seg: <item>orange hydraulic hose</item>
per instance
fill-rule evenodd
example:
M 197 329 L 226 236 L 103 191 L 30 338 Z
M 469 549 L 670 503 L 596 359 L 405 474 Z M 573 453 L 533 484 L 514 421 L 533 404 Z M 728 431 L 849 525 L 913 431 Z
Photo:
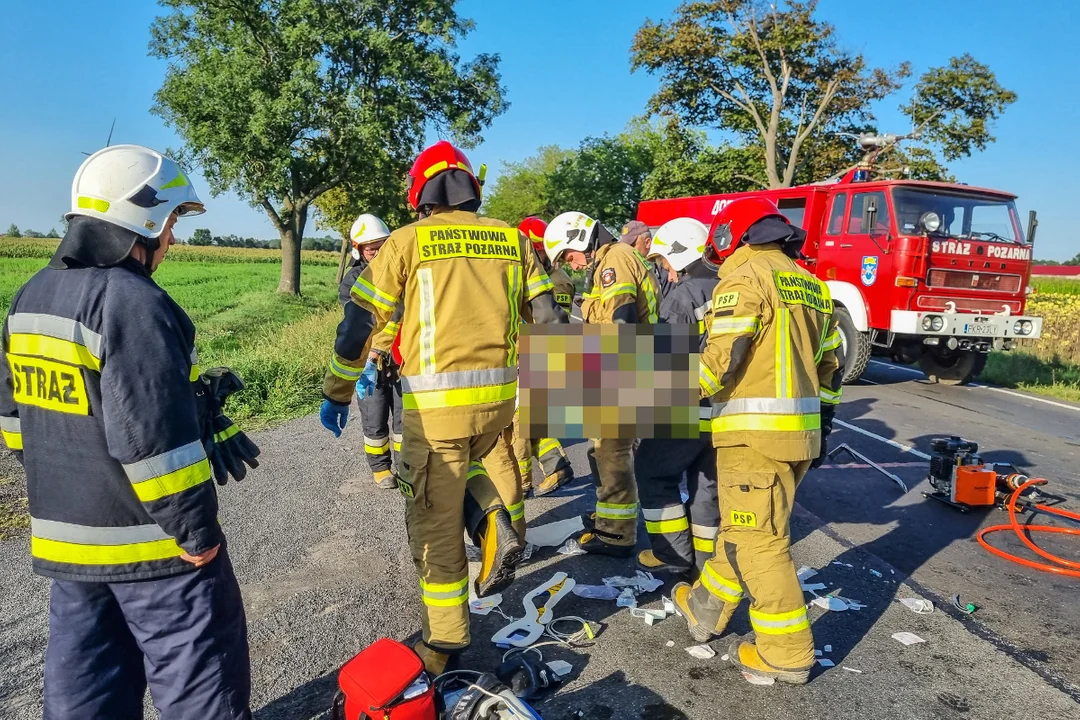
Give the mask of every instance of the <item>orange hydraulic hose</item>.
M 1075 535 L 1080 535 L 1080 528 L 1063 528 L 1040 525 L 1026 527 L 1018 522 L 1016 515 L 1017 502 L 1021 494 L 1030 487 L 1046 484 L 1046 479 L 1036 478 L 1027 481 L 1015 489 L 1009 501 L 1009 509 L 1010 524 L 991 526 L 978 532 L 977 540 L 985 549 L 998 556 L 1015 563 L 1041 571 L 1080 578 L 1080 564 L 1054 555 L 1039 548 L 1026 534 L 1032 532 L 1042 532 Z M 988 533 L 1012 530 L 1027 547 L 1051 563 L 1044 563 L 1020 557 L 991 546 L 984 538 Z M 1080 522 L 1079 514 L 1040 504 L 1035 506 L 1037 510 Z

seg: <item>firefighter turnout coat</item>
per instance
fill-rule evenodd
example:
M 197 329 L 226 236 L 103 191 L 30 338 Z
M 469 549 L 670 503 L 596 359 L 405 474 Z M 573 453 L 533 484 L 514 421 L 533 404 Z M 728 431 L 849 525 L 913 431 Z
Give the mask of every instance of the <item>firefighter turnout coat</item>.
M 7 359 L 0 368 L 0 424 L 8 448 L 22 451 L 28 487 L 33 569 L 39 574 L 65 580 L 115 582 L 165 577 L 196 570 L 180 556 L 202 554 L 222 542 L 216 493 L 204 447 L 194 382 L 198 379 L 193 324 L 181 308 L 147 274 L 140 263 L 129 260 L 115 267 L 44 268 L 16 293 L 1 336 Z
M 571 313 L 575 291 L 574 283 L 567 273 L 562 269 L 558 267 L 554 267 L 549 274 L 553 287 L 553 293 L 555 302 L 569 315 Z
M 523 311 L 540 295 L 552 292 L 552 284 L 523 235 L 500 221 L 459 210 L 436 213 L 392 233 L 373 264 L 361 274 L 353 286 L 352 301 L 374 314 L 374 327 L 384 326 L 401 300 L 404 304 L 401 326 L 403 366 L 401 372 L 405 426 L 414 425 L 429 440 L 455 439 L 499 431 L 511 424 L 514 413 L 518 373 L 517 340 Z M 362 347 L 354 347 L 357 337 L 366 345 L 366 333 L 350 329 L 343 321 L 324 385 L 324 396 L 336 402 L 349 402 L 366 359 Z M 479 264 L 469 259 L 499 260 Z
M 658 300 L 659 288 L 651 268 L 643 257 L 630 245 L 623 243 L 611 243 L 600 248 L 596 252 L 590 276 L 583 294 L 582 314 L 585 322 L 599 324 L 619 321 L 656 324 L 658 317 Z
M 785 255 L 779 244 L 742 245 L 722 264 L 706 322 L 710 333 L 700 364 L 701 395 L 713 399 L 711 427 L 714 447 L 750 446 L 777 462 L 795 462 L 817 458 L 820 450 L 820 403 L 835 405 L 840 399 L 839 363 L 835 350 L 840 346 L 829 288 Z

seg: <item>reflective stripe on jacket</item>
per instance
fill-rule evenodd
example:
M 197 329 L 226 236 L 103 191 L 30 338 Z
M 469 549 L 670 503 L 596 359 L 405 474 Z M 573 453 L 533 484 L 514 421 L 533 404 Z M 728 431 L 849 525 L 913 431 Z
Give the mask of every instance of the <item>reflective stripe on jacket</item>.
M 650 265 L 632 246 L 624 243 L 612 243 L 597 249 L 593 264 L 591 285 L 583 296 L 582 313 L 585 322 L 597 324 L 612 323 L 619 308 L 633 303 L 637 322 L 654 324 L 658 321 L 659 287 Z
M 777 461 L 793 462 L 816 458 L 820 449 L 820 412 L 823 387 L 837 403 L 841 394 L 836 377 L 839 364 L 835 351 L 838 344 L 832 302 L 827 286 L 798 266 L 774 244 L 741 247 L 720 267 L 720 280 L 713 293 L 711 306 L 705 318 L 709 338 L 701 358 L 701 394 L 714 400 L 711 425 L 715 447 L 747 445 Z
M 0 366 L 0 424 L 10 448 L 17 432 L 27 476 L 33 567 L 38 574 L 69 580 L 121 582 L 167 576 L 194 570 L 194 566 L 180 559 L 182 553 L 201 554 L 222 541 L 215 487 L 201 438 L 202 432 L 192 379 L 198 379 L 193 326 L 184 311 L 133 262 L 109 268 L 44 268 L 19 290 L 11 305 L 2 337 L 7 361 Z

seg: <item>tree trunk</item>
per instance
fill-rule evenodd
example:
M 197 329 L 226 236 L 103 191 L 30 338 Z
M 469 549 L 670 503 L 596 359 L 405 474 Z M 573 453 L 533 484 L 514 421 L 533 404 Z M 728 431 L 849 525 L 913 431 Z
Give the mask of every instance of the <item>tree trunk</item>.
M 295 233 L 291 225 L 279 232 L 281 241 L 282 265 L 280 282 L 277 289 L 279 293 L 296 296 L 300 295 L 301 240 Z

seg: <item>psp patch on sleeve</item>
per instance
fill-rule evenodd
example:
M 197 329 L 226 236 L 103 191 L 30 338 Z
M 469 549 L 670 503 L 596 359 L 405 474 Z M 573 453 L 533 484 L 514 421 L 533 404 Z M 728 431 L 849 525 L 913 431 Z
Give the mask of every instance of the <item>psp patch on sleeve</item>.
M 601 272 L 601 284 L 603 288 L 607 288 L 616 283 L 616 272 L 614 268 L 607 268 Z
M 737 305 L 739 298 L 739 292 L 728 292 L 718 295 L 711 306 L 716 310 L 735 307 Z

